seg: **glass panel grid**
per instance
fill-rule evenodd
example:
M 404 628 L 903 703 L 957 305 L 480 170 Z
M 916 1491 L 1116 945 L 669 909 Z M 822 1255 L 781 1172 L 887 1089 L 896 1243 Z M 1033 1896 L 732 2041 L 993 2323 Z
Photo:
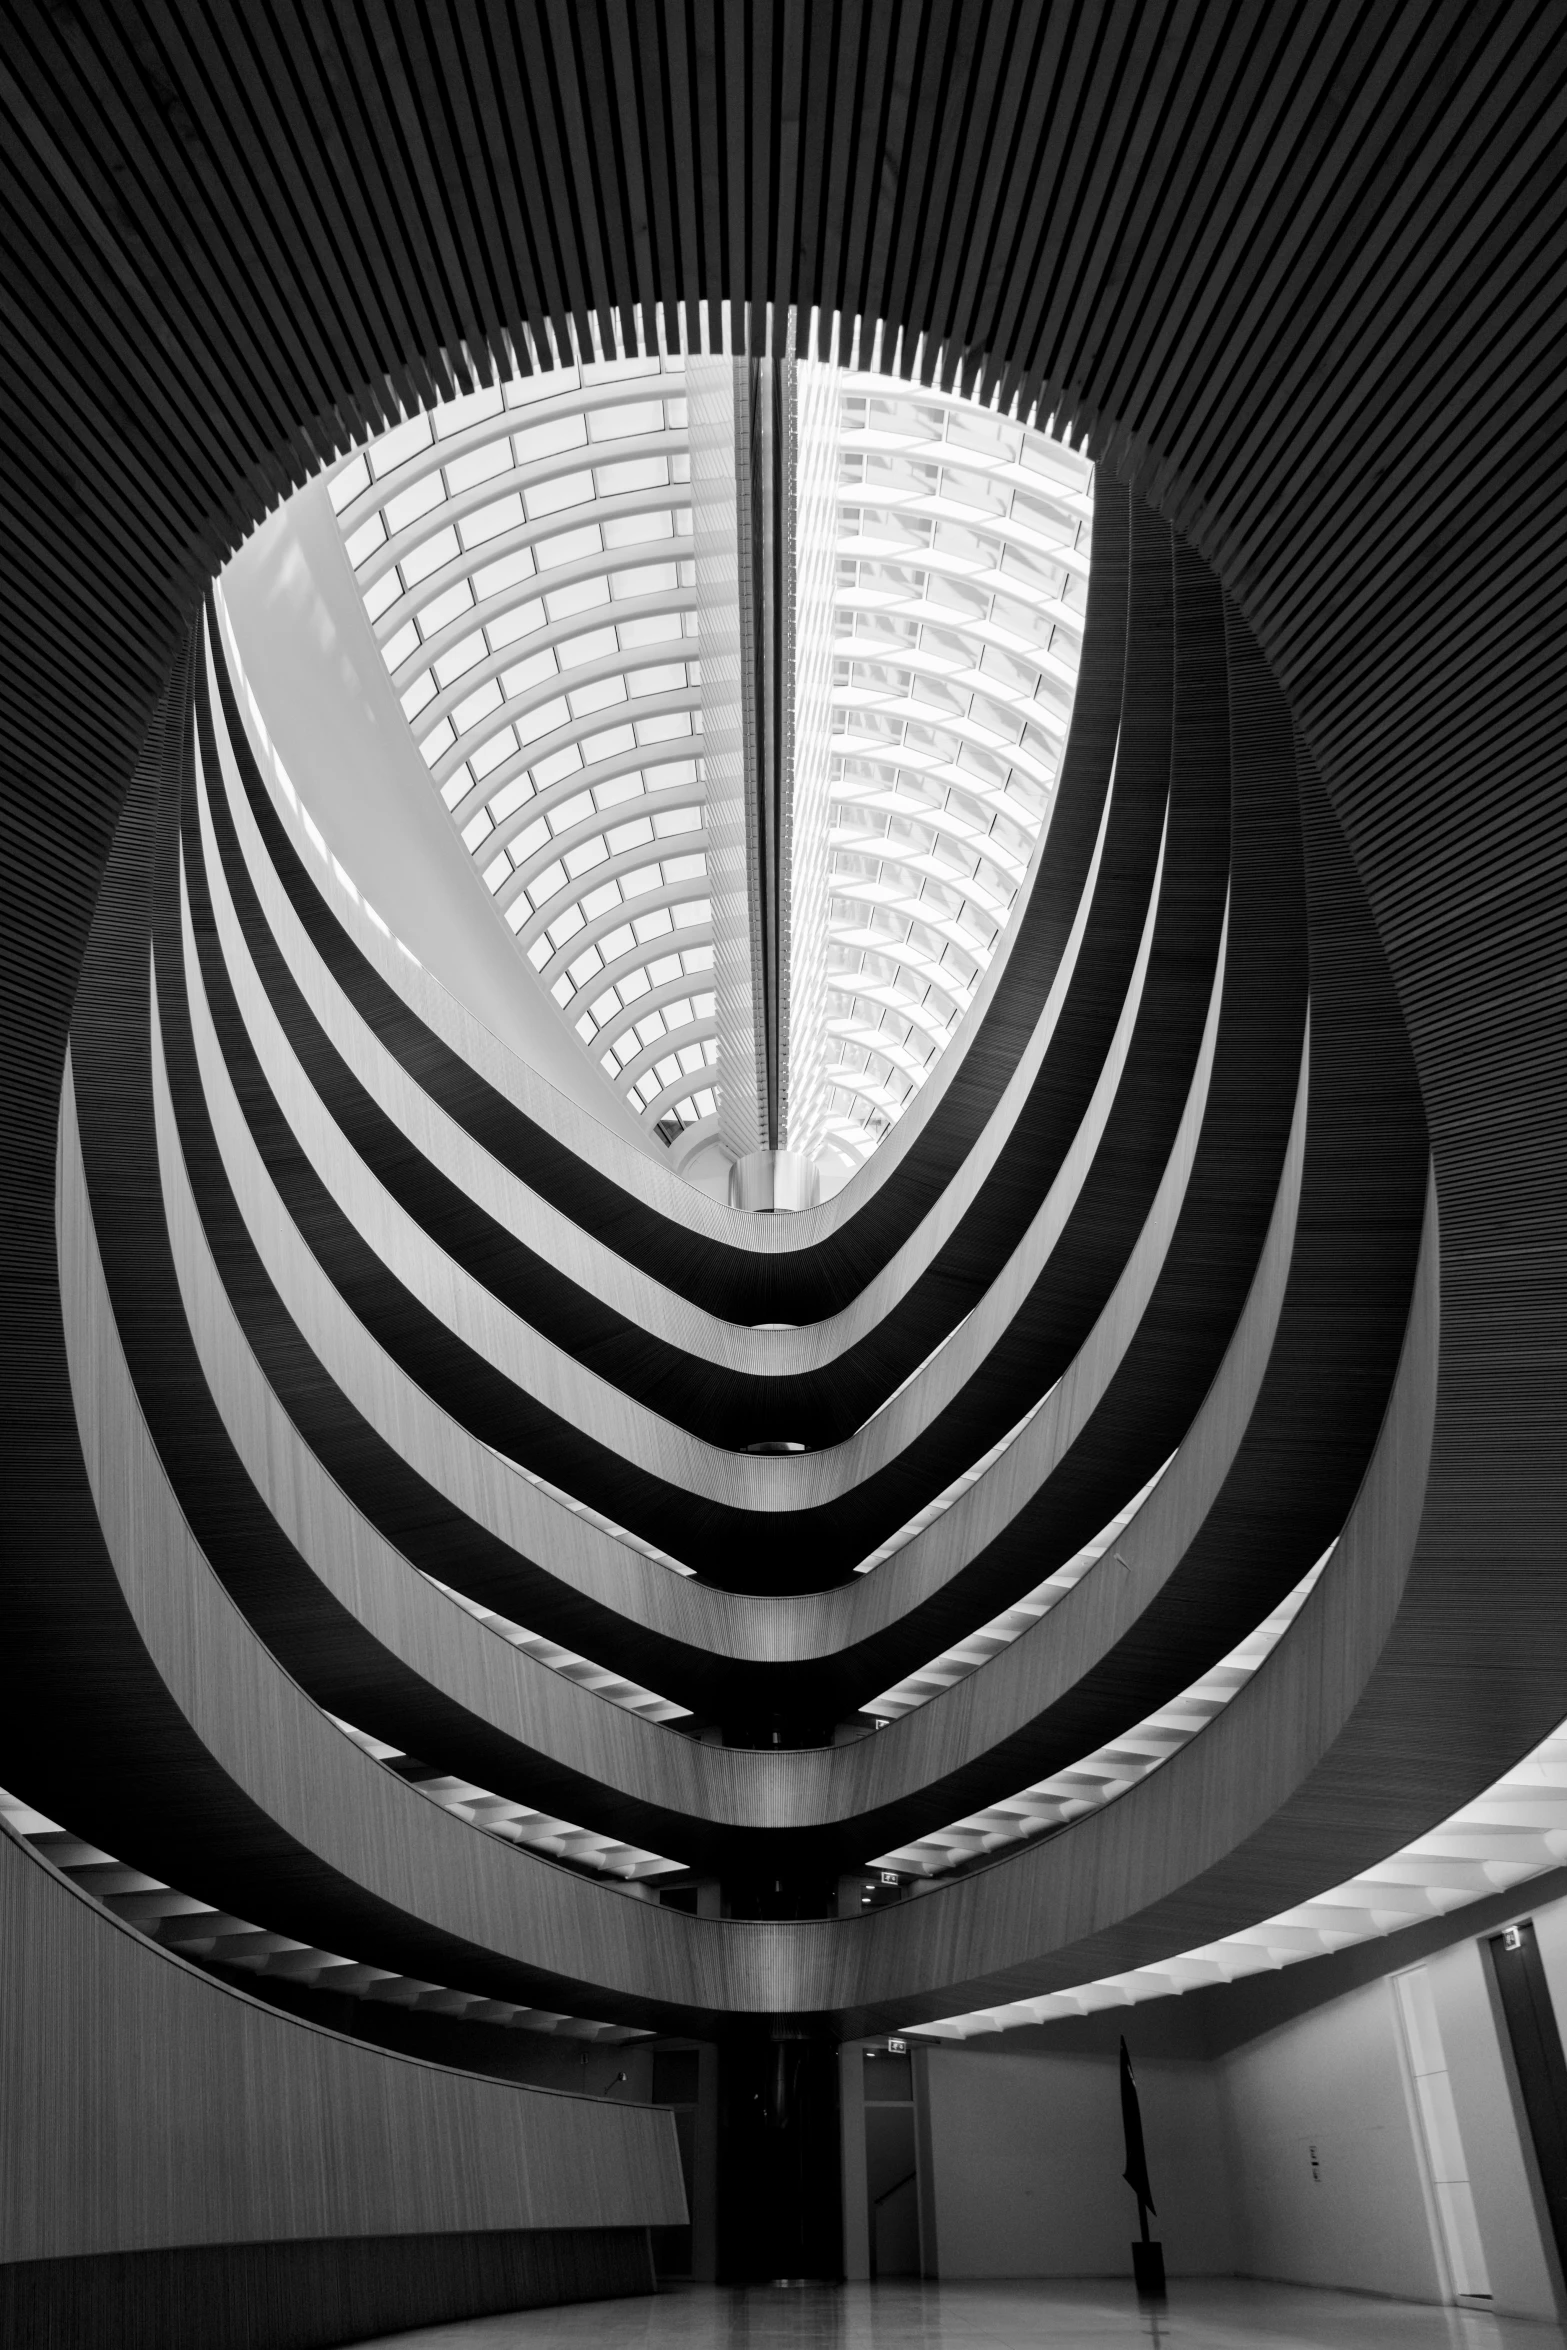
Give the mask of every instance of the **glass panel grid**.
M 699 634 L 683 359 L 669 354 L 573 365 L 507 383 L 410 418 L 340 466 L 329 490 L 389 674 L 429 773 L 519 947 L 591 1056 L 668 1144 L 715 1120 L 717 1068 Z M 810 1066 L 790 1068 L 792 1146 L 864 1158 L 913 1100 L 982 984 L 1044 836 L 1075 689 L 1091 550 L 1092 466 L 1059 441 L 955 396 L 801 362 L 801 410 L 818 445 L 796 569 L 820 578 L 805 757 L 826 765 L 824 844 L 808 875 L 824 968 L 799 1035 Z
M 670 1143 L 712 1115 L 713 1022 L 700 685 L 683 360 L 672 354 L 569 366 L 447 403 L 397 426 L 339 468 L 329 491 L 388 672 L 432 780 L 520 949 L 589 1052 L 652 1131 Z
M 1075 689 L 1086 602 L 1092 519 L 1092 466 L 1060 442 L 958 396 L 906 388 L 878 375 L 846 372 L 837 377 L 830 709 L 827 724 L 827 993 L 824 1067 L 793 1137 L 799 1147 L 833 1146 L 863 1159 L 916 1095 L 974 998 L 1013 912 L 1046 826 Z

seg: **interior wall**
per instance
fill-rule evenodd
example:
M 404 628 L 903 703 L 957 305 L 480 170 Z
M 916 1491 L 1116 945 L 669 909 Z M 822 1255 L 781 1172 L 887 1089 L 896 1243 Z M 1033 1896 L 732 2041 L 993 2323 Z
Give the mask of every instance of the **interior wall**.
M 1405 2070 L 1391 1971 L 1227 2052 L 1217 2060 L 1234 2183 L 1238 2265 L 1243 2273 L 1434 2302 L 1449 2294 L 1426 2194 L 1424 2158 Z M 1499 2313 L 1554 2321 L 1559 2307 L 1554 2267 L 1539 2214 L 1480 1944 L 1467 1935 L 1425 1957 L 1488 2276 L 1491 2308 Z M 1567 1902 L 1538 1913 L 1560 1929 L 1567 1949 Z
M 964 2049 L 922 2048 L 917 2059 L 926 2273 L 949 2276 L 1128 2274 L 1136 2205 L 1124 2185 L 1116 2043 L 1124 2030 L 1134 2057 L 1166 2263 L 1170 2274 L 1233 2273 L 1434 2303 L 1448 2293 L 1392 1978 L 1406 1964 L 1427 1967 L 1495 2312 L 1552 2322 L 1567 2304 L 1544 2220 L 1481 1940 L 1460 1913 L 1444 1947 L 1424 1931 L 1379 1946 L 1384 1971 L 1310 2003 L 1310 1966 L 1138 2010 L 1115 2009 Z M 1567 1899 L 1521 1912 L 1533 1917 L 1558 2017 L 1567 2014 Z M 1344 1985 L 1343 1966 L 1327 1961 L 1322 1980 Z
M 1015 2055 L 933 2049 L 924 2068 L 929 2121 L 920 2146 L 930 2165 L 926 2208 L 934 2217 L 935 2261 L 925 2245 L 925 2270 L 946 2277 L 1127 2275 L 1137 2224 L 1137 2203 L 1120 2175 L 1125 2164 L 1116 2055 Z M 1138 2060 L 1137 2079 L 1160 2236 L 1170 2274 L 1230 2274 L 1236 2266 L 1229 2176 L 1216 2070 L 1206 2061 Z
M 1234 2184 L 1237 2264 L 1241 2273 L 1430 2302 L 1443 2298 L 1400 2051 L 1399 2028 L 1390 1982 L 1384 1978 L 1251 2041 L 1219 2061 L 1218 2074 Z
M 0 2081 L 0 2267 L 174 2248 L 520 2229 L 639 2230 L 686 2219 L 674 2122 L 668 2112 L 489 2079 L 384 2051 L 306 2024 L 216 1982 L 112 1918 L 0 1831 Z

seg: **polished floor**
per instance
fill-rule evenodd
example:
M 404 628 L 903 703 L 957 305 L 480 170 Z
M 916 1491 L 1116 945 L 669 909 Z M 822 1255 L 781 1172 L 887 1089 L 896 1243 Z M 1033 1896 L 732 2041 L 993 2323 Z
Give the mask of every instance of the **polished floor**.
M 664 2350 L 915 2350 L 1188 2350 L 1558 2350 L 1567 2337 L 1555 2325 L 1336 2292 L 1235 2280 L 1177 2280 L 1162 2311 L 1140 2311 L 1129 2288 L 1105 2281 L 923 2283 L 900 2280 L 879 2285 L 737 2290 L 677 2287 L 653 2299 L 606 2302 L 482 2319 L 391 2336 L 363 2350 Z

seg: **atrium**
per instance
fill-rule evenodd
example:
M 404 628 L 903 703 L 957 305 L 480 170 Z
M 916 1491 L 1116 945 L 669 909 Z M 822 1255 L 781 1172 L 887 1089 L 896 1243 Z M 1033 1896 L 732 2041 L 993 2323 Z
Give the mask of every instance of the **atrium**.
M 1562 26 L 1521 0 L 1245 13 L 611 0 L 592 10 L 41 9 L 7 11 L 8 532 L 6 1533 L 0 1771 L 4 2340 L 101 2350 L 320 2350 L 408 2333 L 422 2343 L 1140 2341 L 1334 2345 L 1544 2341 L 1567 2315 L 1567 1413 L 1563 1413 L 1561 600 Z

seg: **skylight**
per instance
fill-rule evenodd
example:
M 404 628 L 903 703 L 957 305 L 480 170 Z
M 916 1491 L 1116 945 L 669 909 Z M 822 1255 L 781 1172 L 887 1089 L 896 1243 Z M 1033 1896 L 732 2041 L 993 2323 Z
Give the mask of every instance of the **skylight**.
M 383 436 L 336 475 L 331 494 L 383 656 L 428 769 L 523 954 L 587 1048 L 653 1129 L 713 1117 L 714 1032 L 689 465 L 683 371 L 678 357 L 571 367 L 449 403 Z
M 376 638 L 429 775 L 527 963 L 604 1076 L 682 1167 L 718 1135 L 726 1053 L 738 1050 L 715 994 L 715 943 L 685 360 L 669 353 L 558 367 L 440 405 L 386 432 L 338 469 L 329 492 Z M 793 367 L 789 550 L 792 641 L 788 1145 L 848 1176 L 914 1100 L 993 963 L 1047 826 L 1075 688 L 1090 562 L 1092 467 L 1059 440 L 955 395 L 903 386 L 876 375 L 803 360 Z M 715 741 L 718 648 L 707 717 Z
M 827 1038 L 814 1104 L 814 1131 L 866 1154 L 913 1098 L 961 1019 L 995 954 L 1046 826 L 1075 691 L 1086 599 L 1092 514 L 1092 466 L 1060 442 L 954 395 L 903 389 L 874 374 L 840 374 L 829 425 L 836 439 L 830 712 L 824 778 L 829 808 Z

